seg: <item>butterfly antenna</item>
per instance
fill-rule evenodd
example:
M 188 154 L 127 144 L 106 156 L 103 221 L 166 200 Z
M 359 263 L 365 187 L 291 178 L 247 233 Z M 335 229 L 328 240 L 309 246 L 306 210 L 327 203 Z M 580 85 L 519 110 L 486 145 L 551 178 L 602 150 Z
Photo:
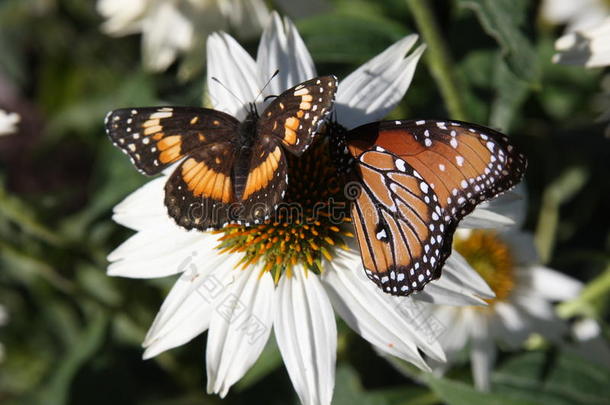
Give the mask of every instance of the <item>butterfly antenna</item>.
M 279 73 L 279 69 L 277 69 L 269 79 L 260 91 L 258 95 L 255 98 L 253 102 L 254 103 L 256 103 L 256 101 L 262 94 L 265 89 L 270 83 Z M 264 101 L 268 100 L 266 99 L 273 96 L 266 96 L 264 100 Z
M 234 93 L 218 79 L 215 77 L 211 77 L 211 81 L 212 80 L 216 82 L 220 85 L 230 94 L 243 105 L 247 104 L 239 97 Z

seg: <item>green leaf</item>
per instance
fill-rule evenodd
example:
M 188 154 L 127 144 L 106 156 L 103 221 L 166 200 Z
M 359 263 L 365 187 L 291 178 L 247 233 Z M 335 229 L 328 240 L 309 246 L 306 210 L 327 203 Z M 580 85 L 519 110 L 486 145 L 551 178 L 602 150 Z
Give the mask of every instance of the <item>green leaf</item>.
M 9 194 L 4 187 L 3 181 L 0 185 L 0 210 L 4 217 L 15 223 L 26 233 L 40 239 L 49 244 L 58 246 L 64 243 L 61 236 L 48 228 L 40 222 L 33 208 L 30 207 L 16 195 Z
M 504 131 L 508 131 L 516 113 L 525 100 L 528 94 L 529 87 L 527 83 L 517 77 L 510 70 L 504 60 L 498 59 L 494 65 L 493 80 L 496 91 L 496 95 L 493 101 L 489 119 L 489 124 L 494 128 L 498 128 Z
M 598 276 L 587 284 L 578 297 L 572 300 L 563 302 L 557 307 L 557 312 L 564 318 L 572 317 L 578 315 L 600 319 L 604 318 L 608 309 L 608 303 L 610 303 L 610 264 L 608 264 L 603 272 Z
M 298 23 L 298 28 L 314 59 L 319 63 L 361 63 L 371 58 L 391 44 L 409 33 L 404 27 L 392 21 L 382 17 L 374 16 L 351 15 L 339 13 L 330 13 L 303 20 Z
M 458 4 L 462 7 L 472 9 L 476 14 L 484 30 L 496 40 L 502 49 L 503 55 L 509 67 L 517 77 L 531 83 L 537 83 L 540 75 L 540 68 L 537 61 L 537 55 L 533 46 L 519 28 L 524 19 L 527 3 L 522 0 L 458 0 Z
M 483 392 L 478 391 L 471 386 L 463 383 L 447 379 L 430 377 L 428 380 L 429 385 L 436 394 L 448 405 L 475 405 L 479 404 L 484 405 L 521 405 L 538 404 L 534 401 L 526 401 L 512 397 L 503 394 Z
M 108 315 L 98 308 L 92 311 L 89 323 L 80 335 L 77 341 L 73 344 L 66 348 L 66 353 L 52 373 L 51 378 L 46 386 L 37 392 L 35 403 L 46 404 L 63 404 L 68 402 L 70 386 L 79 369 L 92 357 L 103 342 L 103 338 L 108 322 Z
M 559 405 L 580 404 L 588 404 L 595 405 L 607 404 L 610 397 L 610 387 L 608 383 L 610 379 L 610 370 L 583 360 L 573 355 L 562 354 L 548 357 L 544 352 L 531 352 L 510 359 L 495 371 L 492 381 L 494 389 L 501 395 L 517 396 L 525 400 L 534 401 L 539 404 Z
M 370 391 L 368 395 L 369 398 L 374 401 L 383 401 L 389 405 L 427 405 L 436 404 L 439 402 L 439 398 L 425 386 L 411 385 L 398 388 L 380 390 Z
M 390 403 L 385 398 L 378 396 L 380 395 L 372 396 L 368 395 L 362 386 L 357 373 L 351 366 L 344 365 L 337 368 L 336 381 L 333 399 L 333 405 L 351 405 L 355 404 L 364 405 L 385 405 Z

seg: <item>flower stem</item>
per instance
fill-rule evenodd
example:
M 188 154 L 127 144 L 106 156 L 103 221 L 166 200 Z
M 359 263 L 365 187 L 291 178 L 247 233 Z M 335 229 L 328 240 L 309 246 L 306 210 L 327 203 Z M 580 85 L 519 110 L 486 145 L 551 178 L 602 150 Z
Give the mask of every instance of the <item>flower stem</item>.
M 561 303 L 558 308 L 558 313 L 562 316 L 567 318 L 572 316 L 579 315 L 601 319 L 605 316 L 610 290 L 610 265 L 608 265 L 604 272 L 588 283 L 581 293 L 576 299 Z
M 462 84 L 455 73 L 455 69 L 443 38 L 442 37 L 437 23 L 430 8 L 428 0 L 407 0 L 407 4 L 413 14 L 415 21 L 424 41 L 428 47 L 428 51 L 425 56 L 432 75 L 437 84 L 444 99 L 451 118 L 459 120 L 468 120 L 469 118 L 465 104 L 463 103 L 465 92 Z

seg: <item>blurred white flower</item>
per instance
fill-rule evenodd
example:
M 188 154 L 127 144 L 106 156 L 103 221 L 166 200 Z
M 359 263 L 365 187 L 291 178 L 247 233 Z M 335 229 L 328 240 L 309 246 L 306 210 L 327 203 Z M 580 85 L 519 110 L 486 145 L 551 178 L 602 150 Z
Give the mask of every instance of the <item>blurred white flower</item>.
M 589 68 L 610 66 L 610 18 L 606 15 L 605 19 L 599 24 L 591 28 L 585 30 L 572 32 L 563 36 L 556 41 L 555 49 L 559 52 L 553 56 L 553 62 L 568 65 L 581 65 Z M 610 120 L 610 86 L 605 78 L 602 82 L 601 106 L 602 115 L 596 119 L 601 122 L 606 122 Z M 610 126 L 606 128 L 606 136 L 610 137 Z
M 7 324 L 9 320 L 9 316 L 4 306 L 0 305 L 0 326 L 3 326 Z M 5 351 L 4 346 L 0 341 L 0 364 L 4 359 L 5 355 Z
M 5 111 L 0 109 L 0 136 L 4 135 L 8 135 L 17 132 L 17 125 L 20 121 L 20 117 L 16 112 L 9 113 Z
M 571 329 L 573 340 L 573 344 L 567 344 L 563 347 L 594 363 L 610 367 L 610 345 L 604 334 L 600 325 L 596 320 L 589 318 L 581 318 L 574 322 Z
M 557 63 L 575 65 L 582 65 L 586 67 L 600 67 L 610 65 L 610 17 L 607 17 L 600 23 L 585 30 L 581 30 L 569 33 L 558 39 L 555 44 L 555 48 L 559 52 L 553 56 L 553 62 Z
M 543 19 L 554 24 L 566 24 L 566 33 L 590 28 L 600 23 L 610 12 L 610 6 L 607 1 L 603 0 L 544 0 L 540 12 Z
M 193 53 L 197 55 L 204 46 L 206 36 L 217 30 L 233 30 L 239 35 L 245 37 L 257 34 L 268 19 L 269 13 L 263 0 L 133 0 L 129 1 L 115 0 L 98 0 L 97 5 L 98 12 L 107 20 L 102 24 L 103 31 L 109 35 L 120 36 L 137 33 L 142 33 L 142 46 L 144 65 L 155 72 L 164 70 L 182 53 Z
M 451 257 L 466 268 L 471 268 L 480 274 L 495 293 L 495 298 L 487 300 L 488 307 L 452 307 L 431 305 L 431 313 L 447 327 L 440 340 L 450 362 L 456 358 L 456 354 L 465 347 L 469 348 L 473 378 L 478 389 L 486 390 L 490 389 L 490 377 L 499 342 L 509 348 L 518 348 L 531 333 L 538 333 L 550 340 L 557 342 L 568 330 L 568 324 L 557 316 L 553 303 L 574 298 L 582 288 L 581 283 L 557 271 L 541 266 L 530 234 L 514 230 L 503 231 L 458 229 L 454 242 L 454 250 Z
M 321 218 L 315 232 L 307 233 L 309 261 L 291 263 L 280 271 L 273 271 L 276 261 L 267 261 L 266 247 L 247 260 L 243 253 L 248 248 L 240 241 L 221 252 L 216 246 L 232 238 L 230 229 L 217 232 L 189 232 L 177 226 L 168 216 L 163 204 L 164 186 L 166 175 L 149 182 L 114 208 L 114 220 L 138 232 L 109 255 L 109 275 L 139 278 L 160 277 L 181 273 L 161 308 L 145 339 L 145 358 L 151 358 L 166 350 L 182 345 L 208 329 L 206 360 L 208 391 L 224 397 L 232 385 L 242 377 L 258 358 L 273 330 L 290 378 L 302 404 L 330 404 L 334 385 L 337 333 L 334 312 L 342 317 L 349 326 L 380 350 L 428 370 L 421 353 L 441 362 L 445 357 L 436 338 L 443 325 L 421 316 L 421 302 L 451 305 L 481 305 L 494 295 L 475 271 L 450 261 L 441 279 L 429 284 L 424 292 L 408 298 L 393 297 L 382 292 L 365 275 L 359 253 L 348 227 Z M 214 107 L 241 118 L 245 115 L 245 103 L 253 100 L 278 68 L 280 74 L 271 81 L 264 94 L 279 94 L 285 89 L 316 76 L 315 65 L 292 21 L 273 14 L 272 21 L 264 31 L 255 61 L 229 34 L 215 33 L 208 38 L 208 90 Z M 408 55 L 418 37 L 412 35 L 399 41 L 343 80 L 337 92 L 338 114 L 344 126 L 352 127 L 361 123 L 360 113 L 368 120 L 380 119 L 397 104 L 406 91 L 423 47 Z M 285 222 L 285 227 L 268 224 L 264 233 L 257 236 L 257 227 L 238 229 L 263 244 L 271 243 L 275 235 L 298 225 Z M 296 160 L 324 170 L 330 165 L 325 153 L 316 154 L 315 148 Z M 289 175 L 291 184 L 299 184 L 312 172 L 293 167 Z M 302 247 L 295 245 L 285 246 L 287 253 Z M 311 271 L 315 261 L 323 271 Z M 275 259 L 289 261 L 280 255 Z

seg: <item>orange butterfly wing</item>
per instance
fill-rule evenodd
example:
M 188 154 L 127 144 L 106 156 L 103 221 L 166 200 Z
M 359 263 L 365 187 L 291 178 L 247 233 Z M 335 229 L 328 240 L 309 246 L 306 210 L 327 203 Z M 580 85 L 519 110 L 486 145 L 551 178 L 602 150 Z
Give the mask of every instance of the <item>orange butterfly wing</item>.
M 358 171 L 361 178 L 361 191 L 352 206 L 352 216 L 358 241 L 367 275 L 381 287 L 384 291 L 399 295 L 406 295 L 415 290 L 419 290 L 430 280 L 439 276 L 435 272 L 443 251 L 442 241 L 445 229 L 442 218 L 442 210 L 435 194 L 419 173 L 401 158 L 378 147 L 372 151 L 366 151 L 358 157 Z
M 356 162 L 358 175 L 364 190 L 375 190 L 375 192 L 365 192 L 355 201 L 352 213 L 363 258 L 363 263 L 369 277 L 387 291 L 399 295 L 407 295 L 414 289 L 419 290 L 429 281 L 440 276 L 440 271 L 451 250 L 452 237 L 458 222 L 481 202 L 491 198 L 511 188 L 522 179 L 527 165 L 525 157 L 510 144 L 507 137 L 496 131 L 478 125 L 455 121 L 422 120 L 418 121 L 386 121 L 364 125 L 348 132 L 343 140 L 346 144 L 337 143 L 334 148 L 345 150 Z M 418 230 L 416 239 L 409 238 L 408 230 L 400 220 L 388 221 L 388 238 L 373 240 L 371 231 L 384 226 L 384 214 L 364 216 L 360 213 L 361 207 L 390 207 L 398 202 L 399 191 L 404 194 L 406 189 L 411 195 L 420 195 L 418 201 L 427 203 L 425 208 L 413 200 L 403 199 L 403 203 L 419 215 L 426 226 L 432 225 L 442 233 L 433 239 L 437 245 L 433 248 L 423 225 Z M 423 270 L 415 269 L 411 275 L 414 256 L 407 251 L 419 252 L 426 247 L 426 241 L 430 242 L 427 247 L 434 253 L 439 249 L 440 257 L 434 256 L 434 263 Z M 413 174 L 409 175 L 387 172 L 387 176 L 378 176 L 389 169 L 391 161 Z M 385 156 L 365 164 L 362 158 L 368 157 L 372 150 Z M 417 187 L 428 189 L 430 202 L 423 201 Z M 404 273 L 401 284 L 393 283 L 392 272 Z M 369 170 L 378 171 L 378 175 L 372 175 Z M 440 223 L 436 224 L 438 215 Z

